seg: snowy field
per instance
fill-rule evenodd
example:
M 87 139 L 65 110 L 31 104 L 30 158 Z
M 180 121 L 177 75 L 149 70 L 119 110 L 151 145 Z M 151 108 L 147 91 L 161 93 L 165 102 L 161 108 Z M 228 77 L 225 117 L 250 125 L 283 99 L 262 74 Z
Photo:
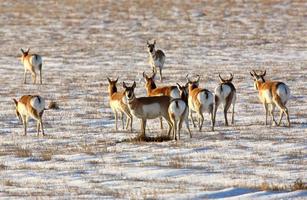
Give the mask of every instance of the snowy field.
M 244 4 L 240 1 L 160 1 L 123 1 L 67 0 L 61 1 L 45 0 L 37 1 L 5 0 L 0 2 L 0 44 L 1 49 L 0 68 L 0 108 L 0 199 L 18 199 L 26 196 L 40 199 L 75 198 L 99 199 L 307 199 L 307 190 L 301 190 L 300 183 L 307 183 L 307 28 L 307 1 L 248 1 Z M 193 139 L 189 137 L 184 127 L 179 141 L 149 142 L 127 142 L 137 136 L 140 129 L 140 122 L 134 117 L 133 134 L 125 130 L 114 131 L 114 117 L 108 103 L 107 76 L 131 83 L 137 81 L 137 96 L 144 96 L 145 92 L 142 71 L 150 72 L 145 40 L 157 40 L 157 48 L 162 49 L 166 55 L 163 84 L 157 82 L 158 86 L 185 82 L 185 74 L 201 75 L 200 86 L 213 91 L 218 83 L 218 74 L 227 75 L 232 71 L 237 92 L 237 100 L 234 126 L 225 127 L 222 111 L 218 109 L 216 131 L 210 131 L 209 114 L 205 115 L 204 127 L 202 133 L 192 127 Z M 249 73 L 253 69 L 267 69 L 267 79 L 283 81 L 291 88 L 292 97 L 288 104 L 292 127 L 278 127 L 264 126 L 265 114 Z M 23 127 L 15 116 L 12 98 L 18 98 L 25 94 L 41 94 L 47 102 L 56 101 L 61 109 L 45 111 L 44 117 L 46 137 L 36 136 L 35 121 L 30 121 L 27 136 L 23 136 Z M 43 56 L 43 85 L 23 84 L 23 67 L 19 59 L 21 55 L 20 48 L 28 49 Z M 154 137 L 166 134 L 166 130 L 160 131 L 158 119 L 148 121 L 147 135 Z

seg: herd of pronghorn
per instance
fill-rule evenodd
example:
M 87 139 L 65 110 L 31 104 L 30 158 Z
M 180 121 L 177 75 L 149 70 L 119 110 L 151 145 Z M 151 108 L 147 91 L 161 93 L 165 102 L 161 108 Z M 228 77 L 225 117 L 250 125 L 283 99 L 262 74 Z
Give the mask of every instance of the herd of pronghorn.
M 147 40 L 147 47 L 149 55 L 149 61 L 153 72 L 150 77 L 143 72 L 147 97 L 136 97 L 134 91 L 136 87 L 136 81 L 130 87 L 123 81 L 123 91 L 118 91 L 117 87 L 118 77 L 115 81 L 108 78 L 109 85 L 108 89 L 110 106 L 115 116 L 115 130 L 118 128 L 117 122 L 119 117 L 121 117 L 123 129 L 124 127 L 124 114 L 126 117 L 126 129 L 130 128 L 132 132 L 132 127 L 133 117 L 141 119 L 141 136 L 145 138 L 146 123 L 148 119 L 160 118 L 160 125 L 163 130 L 162 117 L 166 120 L 169 126 L 168 131 L 168 136 L 177 140 L 177 135 L 180 140 L 180 130 L 184 121 L 188 132 L 192 136 L 189 126 L 189 117 L 196 128 L 196 125 L 192 113 L 196 111 L 199 131 L 202 129 L 204 119 L 203 113 L 209 113 L 211 117 L 211 128 L 214 132 L 216 113 L 218 108 L 222 103 L 224 112 L 225 124 L 228 127 L 227 113 L 232 104 L 232 117 L 231 121 L 234 125 L 234 118 L 236 98 L 236 89 L 232 82 L 233 78 L 233 74 L 227 79 L 223 78 L 219 75 L 220 82 L 213 93 L 206 89 L 199 87 L 200 76 L 198 74 L 192 81 L 188 74 L 186 77 L 187 81 L 185 85 L 176 84 L 176 86 L 171 86 L 157 87 L 155 83 L 155 77 L 159 69 L 160 81 L 163 80 L 162 71 L 165 60 L 165 54 L 160 50 L 155 49 L 156 42 L 150 44 Z M 266 71 L 257 72 L 253 70 L 250 74 L 253 77 L 255 89 L 259 91 L 259 97 L 264 106 L 266 115 L 265 123 L 267 126 L 267 120 L 268 112 L 270 112 L 273 125 L 280 125 L 284 114 L 286 114 L 288 125 L 290 128 L 290 123 L 288 110 L 285 106 L 290 97 L 290 90 L 284 82 L 270 81 L 265 80 Z M 37 134 L 39 135 L 40 129 L 44 133 L 42 118 L 45 109 L 45 101 L 41 96 L 35 95 L 24 95 L 19 100 L 13 99 L 16 107 L 16 115 L 22 122 L 24 126 L 24 133 L 26 136 L 28 120 L 31 117 L 37 120 Z M 24 84 L 26 84 L 26 76 L 28 71 L 31 73 L 33 82 L 36 83 L 36 77 L 39 72 L 40 76 L 40 84 L 42 84 L 42 58 L 38 54 L 29 54 L 29 49 L 25 51 L 21 49 L 22 55 L 21 60 L 24 66 Z M 278 124 L 274 118 L 274 110 L 276 106 L 280 109 L 280 116 Z

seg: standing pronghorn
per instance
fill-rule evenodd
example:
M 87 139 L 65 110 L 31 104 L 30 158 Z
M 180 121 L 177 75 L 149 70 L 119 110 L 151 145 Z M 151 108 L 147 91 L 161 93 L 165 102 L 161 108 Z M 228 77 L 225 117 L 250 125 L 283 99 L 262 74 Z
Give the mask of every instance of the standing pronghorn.
M 15 98 L 13 100 L 15 104 L 15 109 L 17 117 L 21 120 L 24 126 L 24 135 L 28 134 L 27 133 L 27 126 L 29 118 L 30 117 L 34 118 L 37 122 L 37 135 L 39 135 L 39 130 L 41 129 L 43 135 L 45 135 L 44 132 L 42 118 L 45 108 L 45 100 L 41 97 L 37 95 L 34 96 L 30 95 L 26 95 L 21 97 L 18 102 Z
M 185 86 L 180 86 L 177 82 L 178 89 L 180 92 L 180 98 L 178 98 L 172 99 L 168 109 L 169 115 L 172 122 L 173 130 L 173 137 L 176 141 L 177 139 L 177 134 L 178 132 L 178 137 L 180 141 L 180 132 L 182 125 L 183 121 L 185 121 L 186 126 L 190 135 L 190 138 L 192 138 L 192 135 L 189 126 L 188 115 L 189 117 L 188 98 L 188 94 Z
M 118 78 L 114 81 L 110 80 L 112 79 L 107 78 L 109 83 L 109 88 L 108 86 L 109 94 L 109 103 L 112 110 L 115 116 L 115 129 L 117 130 L 118 113 L 121 116 L 123 129 L 124 129 L 124 124 L 123 113 L 126 115 L 127 119 L 126 126 L 126 128 L 127 130 L 130 123 L 130 130 L 132 133 L 132 123 L 133 119 L 127 104 L 125 103 L 124 102 L 124 92 L 118 92 L 117 89 L 116 84 L 118 80 Z
M 123 81 L 123 86 L 125 89 L 125 95 L 128 102 L 128 105 L 133 116 L 134 116 L 142 120 L 141 129 L 141 135 L 144 139 L 145 135 L 145 132 L 147 119 L 154 119 L 162 116 L 167 121 L 169 126 L 168 134 L 169 136 L 172 128 L 172 124 L 169 117 L 168 112 L 168 108 L 170 103 L 171 97 L 167 96 L 142 97 L 136 98 L 134 91 L 136 85 L 135 81 L 131 87 L 128 87 Z
M 152 76 L 148 77 L 143 71 L 143 76 L 145 80 L 145 86 L 147 94 L 147 96 L 169 96 L 173 98 L 180 98 L 180 96 L 178 88 L 175 86 L 171 86 L 157 87 L 154 80 L 156 74 L 153 70 L 153 72 Z M 160 119 L 160 125 L 161 129 L 163 129 L 162 116 Z
M 165 55 L 162 50 L 155 50 L 155 46 L 156 42 L 155 39 L 153 44 L 150 44 L 147 40 L 147 47 L 149 54 L 149 64 L 150 64 L 152 68 L 155 73 L 157 72 L 157 68 L 159 68 L 160 78 L 161 83 L 162 81 L 162 71 L 165 60 Z
M 195 124 L 192 114 L 192 111 L 195 111 L 198 115 L 198 121 L 199 131 L 201 131 L 204 119 L 203 114 L 206 110 L 211 116 L 212 131 L 214 131 L 214 114 L 213 110 L 214 104 L 214 98 L 213 94 L 209 90 L 205 89 L 198 88 L 199 84 L 200 77 L 198 74 L 197 77 L 198 77 L 196 81 L 192 81 L 188 78 L 188 74 L 186 77 L 188 82 L 189 88 L 189 96 L 188 100 L 189 112 L 190 117 L 193 123 L 193 126 L 196 127 Z
M 214 117 L 214 121 L 215 123 L 216 115 L 216 114 L 218 107 L 221 103 L 223 104 L 225 123 L 226 126 L 228 126 L 227 113 L 227 112 L 231 105 L 232 103 L 232 124 L 234 124 L 234 113 L 236 98 L 236 89 L 232 83 L 233 78 L 233 74 L 230 74 L 230 78 L 228 79 L 224 79 L 219 75 L 220 83 L 218 87 L 216 87 L 215 92 L 215 102 Z
M 36 78 L 38 71 L 40 74 L 40 84 L 42 84 L 42 59 L 40 55 L 34 54 L 29 54 L 30 49 L 28 48 L 27 52 L 22 49 L 21 50 L 22 53 L 21 60 L 24 66 L 24 84 L 26 84 L 26 77 L 27 71 L 29 71 L 31 72 L 33 84 L 36 83 Z
M 290 123 L 288 110 L 285 106 L 290 97 L 290 90 L 288 86 L 284 83 L 283 82 L 271 81 L 265 81 L 264 76 L 266 75 L 266 71 L 260 74 L 258 74 L 253 70 L 254 71 L 250 73 L 254 80 L 254 86 L 256 90 L 258 90 L 259 94 L 259 98 L 262 103 L 263 103 L 265 110 L 266 114 L 266 118 L 265 123 L 267 126 L 268 104 L 271 104 L 271 108 L 270 113 L 272 120 L 273 125 L 277 125 L 279 126 L 283 117 L 284 112 L 287 118 L 289 128 L 290 127 Z M 276 122 L 274 118 L 274 112 L 275 106 L 279 107 L 280 111 L 280 118 L 278 124 Z

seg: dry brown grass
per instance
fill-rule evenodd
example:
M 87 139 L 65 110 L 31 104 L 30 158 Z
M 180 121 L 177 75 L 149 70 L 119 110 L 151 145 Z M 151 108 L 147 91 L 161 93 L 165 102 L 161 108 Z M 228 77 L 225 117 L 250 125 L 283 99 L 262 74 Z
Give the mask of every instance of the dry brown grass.
M 5 164 L 1 163 L 0 166 L 0 170 L 6 170 L 7 168 L 7 166 Z
M 54 110 L 60 109 L 58 103 L 54 101 L 51 101 L 48 105 L 48 109 L 56 109 Z
M 139 135 L 136 137 L 123 140 L 123 142 L 130 142 L 134 143 L 147 142 L 162 142 L 171 141 L 172 139 L 166 135 L 161 135 L 156 137 L 152 137 L 148 136 Z
M 303 179 L 298 178 L 294 183 L 291 188 L 293 191 L 300 190 L 307 190 L 307 185 L 306 183 L 301 180 Z
M 8 186 L 14 186 L 14 182 L 10 180 L 4 180 L 3 183 L 3 185 Z
M 54 155 L 54 152 L 50 150 L 47 150 L 43 151 L 40 155 L 40 159 L 43 161 L 48 161 L 52 160 L 52 156 Z
M 258 187 L 260 190 L 267 191 L 290 191 L 303 190 L 307 190 L 307 184 L 302 181 L 303 180 L 299 178 L 291 185 L 287 185 L 269 184 L 268 182 L 264 182 Z
M 20 147 L 17 147 L 15 150 L 15 155 L 18 157 L 23 157 L 23 158 L 27 157 L 31 157 L 32 155 L 32 151 L 29 149 L 24 148 Z

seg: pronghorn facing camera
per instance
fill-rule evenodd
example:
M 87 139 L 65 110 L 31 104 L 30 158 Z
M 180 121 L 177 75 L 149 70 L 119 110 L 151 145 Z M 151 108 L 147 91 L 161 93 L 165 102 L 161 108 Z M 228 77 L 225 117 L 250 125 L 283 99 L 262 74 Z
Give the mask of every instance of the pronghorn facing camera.
M 180 86 L 177 82 L 178 89 L 180 92 L 180 98 L 176 98 L 171 100 L 168 110 L 170 118 L 172 122 L 173 132 L 173 139 L 177 140 L 177 133 L 180 141 L 180 132 L 182 125 L 183 121 L 185 121 L 186 126 L 191 138 L 192 138 L 192 135 L 189 126 L 188 115 L 189 117 L 188 98 L 188 94 L 185 86 Z
M 128 87 L 125 82 L 123 82 L 123 86 L 125 90 L 125 95 L 128 102 L 128 105 L 133 116 L 137 117 L 137 118 L 141 119 L 142 122 L 141 127 L 141 135 L 144 139 L 145 135 L 146 123 L 148 119 L 154 119 L 160 117 L 161 117 L 165 118 L 168 123 L 169 127 L 168 134 L 170 137 L 170 134 L 172 126 L 168 113 L 168 109 L 170 102 L 171 98 L 168 96 L 140 97 L 138 99 L 135 95 L 134 90 L 136 86 L 136 85 L 135 81 L 132 86 Z
M 236 89 L 232 83 L 233 78 L 233 74 L 230 74 L 230 78 L 228 79 L 224 79 L 219 75 L 220 83 L 218 87 L 216 87 L 215 92 L 215 100 L 214 119 L 214 123 L 216 119 L 216 113 L 219 105 L 222 104 L 223 104 L 223 109 L 225 121 L 225 125 L 228 126 L 227 113 L 232 103 L 232 124 L 234 124 L 234 113 L 236 98 Z
M 127 130 L 130 123 L 130 130 L 132 133 L 132 116 L 129 109 L 127 104 L 125 103 L 124 102 L 124 92 L 118 92 L 117 89 L 116 85 L 118 80 L 118 77 L 116 80 L 112 80 L 109 78 L 107 78 L 109 83 L 108 89 L 109 93 L 109 103 L 112 110 L 114 114 L 115 118 L 115 130 L 119 129 L 117 127 L 118 115 L 122 116 L 121 117 L 123 129 L 124 129 L 124 125 L 123 112 L 126 116 L 127 118 L 126 127 Z
M 198 116 L 198 121 L 199 131 L 201 131 L 204 119 L 203 114 L 205 112 L 209 113 L 211 116 L 212 131 L 214 131 L 214 114 L 213 110 L 214 104 L 214 97 L 212 93 L 208 90 L 199 88 L 199 83 L 200 77 L 201 76 L 197 75 L 198 79 L 192 81 L 188 78 L 188 74 L 186 77 L 188 82 L 189 92 L 188 104 L 189 108 L 189 114 L 191 119 L 193 123 L 193 126 L 196 127 L 195 124 L 192 114 L 192 110 L 196 112 Z
M 37 73 L 40 73 L 40 84 L 42 84 L 42 59 L 40 55 L 34 54 L 29 54 L 30 49 L 29 49 L 26 51 L 25 52 L 22 48 L 21 51 L 22 53 L 21 60 L 24 66 L 24 84 L 26 84 L 26 79 L 27 71 L 30 71 L 32 78 L 32 79 L 34 85 L 36 83 L 36 79 Z
M 18 101 L 14 98 L 13 100 L 15 104 L 15 109 L 17 117 L 21 120 L 24 126 L 24 135 L 28 134 L 27 133 L 27 126 L 29 118 L 30 117 L 31 117 L 36 120 L 37 120 L 37 135 L 39 135 L 39 130 L 41 129 L 43 135 L 45 135 L 44 132 L 42 118 L 45 108 L 45 100 L 41 97 L 37 95 L 34 96 L 30 95 L 26 95 L 21 97 Z
M 157 67 L 159 70 L 160 76 L 160 80 L 162 83 L 162 70 L 164 65 L 165 59 L 165 55 L 163 51 L 158 49 L 159 50 L 155 50 L 156 41 L 154 39 L 154 43 L 152 43 L 152 44 L 147 41 L 147 47 L 149 54 L 149 64 L 150 64 L 152 68 L 155 73 L 157 72 Z
M 152 76 L 147 76 L 144 71 L 143 74 L 143 76 L 145 80 L 145 86 L 147 94 L 147 96 L 169 96 L 173 98 L 180 98 L 180 96 L 178 88 L 175 86 L 171 86 L 157 87 L 155 83 L 155 78 L 156 72 L 155 74 L 154 70 Z M 160 117 L 160 124 L 162 130 L 163 128 L 162 117 L 161 119 Z
M 272 120 L 272 124 L 275 125 L 280 125 L 284 114 L 286 115 L 288 123 L 289 128 L 290 127 L 290 123 L 288 110 L 286 106 L 285 106 L 290 97 L 290 89 L 285 83 L 276 81 L 265 81 L 264 76 L 266 75 L 266 71 L 262 72 L 263 73 L 257 74 L 254 70 L 250 73 L 254 80 L 254 86 L 256 90 L 258 90 L 259 94 L 259 98 L 265 108 L 266 116 L 265 124 L 267 125 L 268 105 L 270 104 L 271 106 L 270 113 Z M 280 110 L 280 118 L 278 124 L 277 123 L 274 118 L 274 111 L 276 105 Z

